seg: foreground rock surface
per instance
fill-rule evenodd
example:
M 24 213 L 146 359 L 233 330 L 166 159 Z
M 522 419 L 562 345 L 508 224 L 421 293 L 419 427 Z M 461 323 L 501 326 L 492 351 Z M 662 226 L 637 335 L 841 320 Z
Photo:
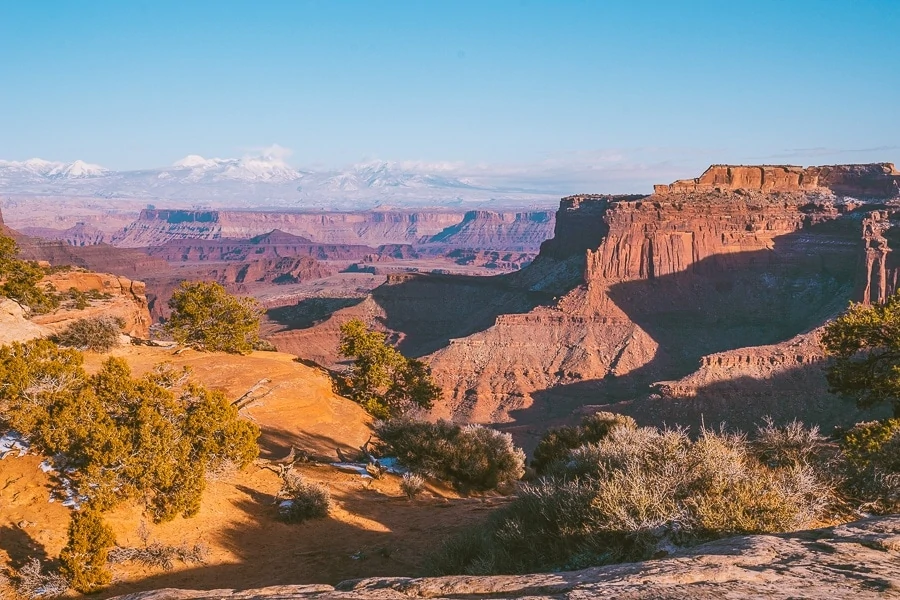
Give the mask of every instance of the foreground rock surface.
M 117 597 L 123 600 L 177 600 L 193 598 L 229 598 L 245 600 L 322 599 L 386 600 L 409 598 L 557 598 L 561 599 L 606 598 L 653 600 L 743 598 L 764 598 L 771 599 L 900 598 L 900 515 L 869 519 L 836 527 L 774 536 L 764 535 L 735 537 L 705 544 L 660 560 L 609 566 L 572 572 L 515 576 L 462 576 L 414 579 L 404 578 L 367 579 L 345 582 L 335 587 L 325 585 L 279 586 L 246 591 L 224 590 L 205 591 L 166 589 Z

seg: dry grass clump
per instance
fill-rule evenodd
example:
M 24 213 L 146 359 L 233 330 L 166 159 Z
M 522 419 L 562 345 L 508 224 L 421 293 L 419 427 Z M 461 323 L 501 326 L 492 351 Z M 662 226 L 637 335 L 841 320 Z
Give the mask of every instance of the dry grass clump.
M 57 572 L 51 571 L 45 572 L 41 561 L 33 556 L 28 562 L 14 573 L 12 577 L 2 577 L 7 581 L 0 581 L 0 586 L 5 585 L 13 589 L 18 595 L 28 598 L 54 598 L 65 594 L 69 587 L 69 583 L 67 579 Z
M 98 352 L 107 352 L 118 345 L 122 327 L 124 323 L 120 318 L 109 316 L 96 317 L 79 319 L 73 322 L 64 330 L 55 336 L 55 340 L 59 345 Z
M 792 444 L 799 437 L 795 430 L 769 434 L 772 439 L 758 447 L 742 435 L 704 429 L 694 441 L 681 429 L 613 427 L 598 443 L 584 445 L 568 453 L 568 461 L 533 485 L 525 485 L 514 502 L 494 515 L 486 525 L 453 540 L 434 559 L 432 569 L 439 573 L 490 574 L 579 568 L 591 565 L 646 559 L 660 551 L 731 534 L 781 532 L 813 526 L 826 516 L 833 498 L 832 485 L 822 471 L 804 462 L 770 461 L 770 454 L 784 445 L 787 456 L 805 456 L 807 451 Z M 819 440 L 810 429 L 798 439 Z
M 300 523 L 307 520 L 323 518 L 327 517 L 333 504 L 330 493 L 326 487 L 318 483 L 305 481 L 298 475 L 290 472 L 285 475 L 281 489 L 277 497 L 283 500 L 279 503 L 279 513 L 282 520 L 291 523 Z
M 637 425 L 632 417 L 604 411 L 601 411 L 584 417 L 579 425 L 573 427 L 567 426 L 550 429 L 542 438 L 535 449 L 531 465 L 539 475 L 544 475 L 566 460 L 571 451 L 583 445 L 597 443 L 605 437 L 614 429 L 620 427 L 636 429 Z
M 178 546 L 166 545 L 157 542 L 153 542 L 141 547 L 115 547 L 108 552 L 108 562 L 115 564 L 129 562 L 136 562 L 147 566 L 170 570 L 174 568 L 175 561 L 179 561 L 185 564 L 204 564 L 209 554 L 209 548 L 201 543 L 190 546 L 184 543 Z
M 826 437 L 821 434 L 818 426 L 812 426 L 808 428 L 801 422 L 795 419 L 786 425 L 780 427 L 775 425 L 771 417 L 766 417 L 762 425 L 757 426 L 756 435 L 752 442 L 754 452 L 765 462 L 771 466 L 785 466 L 808 465 L 820 459 L 830 445 Z
M 424 490 L 425 484 L 425 479 L 420 475 L 411 472 L 403 473 L 400 483 L 400 490 L 406 495 L 408 499 L 412 500 L 420 494 Z
M 405 466 L 415 471 L 451 483 L 461 491 L 483 491 L 497 489 L 520 479 L 524 473 L 525 454 L 514 445 L 511 435 L 477 425 L 462 426 L 443 420 L 434 423 L 401 418 L 378 422 L 375 429 L 380 441 L 379 450 L 383 455 L 394 456 Z

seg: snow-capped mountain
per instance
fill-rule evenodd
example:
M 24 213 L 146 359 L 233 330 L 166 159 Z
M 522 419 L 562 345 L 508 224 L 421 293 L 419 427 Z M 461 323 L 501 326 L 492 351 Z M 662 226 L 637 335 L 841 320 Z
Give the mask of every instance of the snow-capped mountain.
M 509 188 L 453 176 L 452 172 L 439 168 L 432 170 L 417 164 L 371 161 L 340 170 L 305 171 L 297 170 L 286 163 L 282 152 L 269 152 L 259 156 L 247 156 L 240 158 L 208 158 L 190 154 L 169 167 L 131 171 L 114 171 L 78 160 L 71 163 L 64 163 L 33 159 L 22 161 L 0 161 L 0 193 L 107 197 L 151 201 L 168 200 L 215 206 L 326 208 L 369 208 L 377 206 L 426 206 L 472 204 L 554 204 L 560 195 L 557 191 L 534 191 Z
M 110 172 L 99 165 L 92 164 L 79 160 L 69 163 L 47 161 L 38 158 L 21 161 L 8 161 L 0 160 L 0 182 L 7 177 L 14 178 L 18 177 L 40 179 L 44 178 L 55 179 L 81 179 L 95 177 L 100 177 Z

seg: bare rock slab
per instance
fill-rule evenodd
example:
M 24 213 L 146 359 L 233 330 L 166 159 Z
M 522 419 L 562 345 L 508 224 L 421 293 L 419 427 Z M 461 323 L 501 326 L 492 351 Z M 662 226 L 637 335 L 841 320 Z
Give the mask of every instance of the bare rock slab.
M 708 543 L 658 560 L 601 567 L 570 572 L 508 576 L 463 576 L 424 578 L 373 578 L 343 582 L 335 587 L 323 585 L 281 586 L 250 590 L 216 590 L 208 591 L 165 589 L 120 596 L 118 600 L 175 600 L 225 598 L 232 600 L 326 600 L 478 599 L 511 598 L 585 600 L 589 598 L 612 598 L 624 600 L 701 600 L 762 598 L 775 600 L 852 598 L 858 600 L 900 598 L 900 515 L 867 519 L 836 527 L 777 535 L 740 536 Z

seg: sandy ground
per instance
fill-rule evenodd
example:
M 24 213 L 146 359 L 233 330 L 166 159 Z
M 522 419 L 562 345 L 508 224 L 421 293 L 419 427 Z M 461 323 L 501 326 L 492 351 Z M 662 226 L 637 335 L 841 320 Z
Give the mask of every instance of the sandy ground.
M 274 497 L 281 483 L 276 473 L 256 466 L 209 481 L 198 516 L 157 525 L 148 522 L 149 540 L 173 545 L 202 543 L 210 549 L 205 565 L 177 565 L 170 571 L 133 564 L 112 565 L 115 581 L 100 597 L 165 587 L 212 589 L 256 587 L 281 584 L 330 583 L 366 576 L 414 575 L 421 572 L 425 556 L 460 526 L 482 519 L 504 498 L 460 498 L 447 489 L 432 486 L 413 502 L 402 496 L 396 475 L 369 481 L 323 464 L 306 463 L 298 468 L 303 477 L 326 484 L 336 503 L 328 519 L 293 525 L 278 522 Z M 357 447 L 369 437 L 368 416 L 355 404 L 332 393 L 326 374 L 295 362 L 289 354 L 259 353 L 244 357 L 186 351 L 174 357 L 170 350 L 130 347 L 114 351 L 127 359 L 137 374 L 164 360 L 191 366 L 197 379 L 236 398 L 257 386 L 250 406 L 242 412 L 261 426 L 262 456 L 282 456 L 291 445 L 324 456 L 335 456 L 334 446 Z M 55 559 L 64 545 L 70 511 L 58 502 L 47 502 L 54 485 L 51 476 L 38 469 L 42 457 L 30 455 L 0 460 L 0 562 L 18 566 L 30 556 Z M 141 510 L 135 506 L 121 506 L 106 516 L 120 545 L 140 545 Z M 89 354 L 85 361 L 89 371 L 97 368 L 104 357 Z

